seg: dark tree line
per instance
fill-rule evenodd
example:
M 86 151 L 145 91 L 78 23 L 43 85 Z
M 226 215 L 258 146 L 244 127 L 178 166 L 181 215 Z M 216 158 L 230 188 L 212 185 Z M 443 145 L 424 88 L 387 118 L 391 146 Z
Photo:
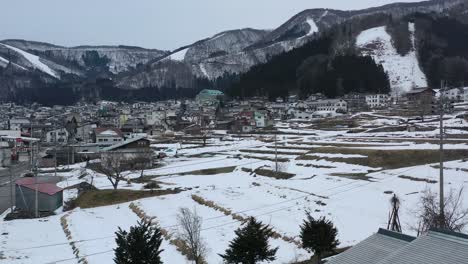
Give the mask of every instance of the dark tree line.
M 445 80 L 450 87 L 460 87 L 468 83 L 468 25 L 463 24 L 456 20 L 449 17 L 445 17 L 435 18 L 431 16 L 422 14 L 417 14 L 413 17 L 416 27 L 416 44 L 420 63 L 428 79 L 430 87 L 440 87 L 441 80 Z
M 399 54 L 403 56 L 409 53 L 413 47 L 410 33 L 408 25 L 408 21 L 406 19 L 394 20 L 392 19 L 387 26 L 387 32 L 391 35 L 392 39 L 392 43 L 395 48 Z
M 70 105 L 82 100 L 90 102 L 94 102 L 100 100 L 123 101 L 129 102 L 136 101 L 144 101 L 148 102 L 153 101 L 183 98 L 194 98 L 198 92 L 211 86 L 205 85 L 205 80 L 196 80 L 193 88 L 184 88 L 171 86 L 159 87 L 147 87 L 140 89 L 128 90 L 118 88 L 112 80 L 104 78 L 100 78 L 93 80 L 84 80 L 73 75 L 63 75 L 61 81 L 46 79 L 43 74 L 39 73 L 21 75 L 7 76 L 0 71 L 0 82 L 2 83 L 0 89 L 4 91 L 0 99 L 25 104 L 36 102 L 46 106 L 59 105 Z M 28 84 L 28 87 L 17 86 L 18 78 Z
M 323 93 L 328 97 L 333 98 L 354 92 L 363 93 L 388 93 L 390 90 L 390 84 L 386 73 L 381 65 L 377 65 L 371 57 L 363 57 L 355 55 L 342 55 L 331 58 L 323 55 L 320 55 L 309 58 L 298 70 L 298 85 L 302 94 L 306 95 L 313 93 Z
M 290 91 L 297 90 L 296 83 L 296 77 L 297 70 L 306 58 L 320 54 L 328 54 L 332 39 L 330 36 L 325 36 L 312 41 L 299 48 L 293 49 L 292 51 L 275 56 L 269 62 L 252 67 L 248 72 L 240 75 L 238 81 L 233 83 L 229 90 L 230 95 L 234 97 L 247 97 L 261 95 L 267 95 L 272 99 L 281 96 L 287 96 Z

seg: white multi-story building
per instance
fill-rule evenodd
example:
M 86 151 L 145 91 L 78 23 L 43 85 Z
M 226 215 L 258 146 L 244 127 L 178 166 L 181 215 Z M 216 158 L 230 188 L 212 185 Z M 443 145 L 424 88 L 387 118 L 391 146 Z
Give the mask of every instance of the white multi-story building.
M 390 101 L 390 96 L 387 94 L 370 94 L 365 96 L 366 100 L 366 104 L 367 104 L 369 108 L 373 109 L 378 108 L 383 108 L 388 106 Z
M 51 143 L 67 143 L 69 134 L 67 130 L 64 128 L 60 128 L 47 132 L 46 135 L 46 142 Z
M 97 128 L 95 129 L 96 143 L 97 143 L 105 145 L 112 145 L 117 144 L 124 141 L 122 140 L 124 140 L 122 132 L 118 129 L 114 128 Z
M 315 113 L 304 109 L 300 110 L 298 109 L 293 112 L 294 119 L 301 119 L 305 120 L 312 119 L 314 114 Z
M 309 105 L 313 110 L 318 111 L 340 112 L 347 112 L 347 102 L 341 99 L 328 99 L 324 100 L 320 100 L 310 103 Z
M 464 89 L 454 88 L 446 90 L 443 92 L 444 98 L 444 99 L 449 101 L 452 102 L 459 102 L 463 100 L 464 100 L 465 95 L 464 93 Z

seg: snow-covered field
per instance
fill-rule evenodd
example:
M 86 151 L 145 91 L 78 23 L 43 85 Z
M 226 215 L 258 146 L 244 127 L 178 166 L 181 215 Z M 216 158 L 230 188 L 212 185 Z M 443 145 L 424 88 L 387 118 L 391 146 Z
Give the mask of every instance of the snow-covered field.
M 178 157 L 166 158 L 162 167 L 145 171 L 144 175 L 154 177 L 163 188 L 180 188 L 184 191 L 177 194 L 141 199 L 132 202 L 172 235 L 176 236 L 179 230 L 177 215 L 179 208 L 184 207 L 195 210 L 203 218 L 202 235 L 208 249 L 206 260 L 211 264 L 223 263 L 219 254 L 223 253 L 234 236 L 234 232 L 242 223 L 233 218 L 234 213 L 245 218 L 252 216 L 269 225 L 283 237 L 290 237 L 297 241 L 301 224 L 308 210 L 315 217 L 324 216 L 332 220 L 338 229 L 341 246 L 350 246 L 373 234 L 381 227 L 386 228 L 390 206 L 389 200 L 394 193 L 401 198 L 401 217 L 404 233 L 415 234 L 410 228 L 416 225 L 414 213 L 422 192 L 428 189 L 438 191 L 438 170 L 435 164 L 421 164 L 416 166 L 388 169 L 374 168 L 353 163 L 355 159 L 365 159 L 367 155 L 359 154 L 322 153 L 316 149 L 323 148 L 401 150 L 426 150 L 438 148 L 437 141 L 419 141 L 415 139 L 433 139 L 439 131 L 376 133 L 348 133 L 341 131 L 327 131 L 303 128 L 290 129 L 286 123 L 280 125 L 282 134 L 278 138 L 277 145 L 281 171 L 292 174 L 291 178 L 282 180 L 263 176 L 254 172 L 258 168 L 275 170 L 275 143 L 271 141 L 275 136 L 265 134 L 225 141 L 209 138 L 207 146 L 192 144 L 178 150 Z M 68 242 L 73 241 L 79 250 L 79 258 L 84 258 L 90 263 L 113 263 L 114 233 L 119 227 L 126 230 L 140 220 L 127 203 L 87 209 L 78 208 L 66 213 L 58 211 L 58 215 L 38 220 L 19 220 L 1 223 L 0 263 L 25 263 L 44 264 L 64 260 L 58 263 L 79 263 Z M 445 179 L 446 191 L 468 186 L 468 162 L 461 159 L 445 163 Z M 293 243 L 279 238 L 270 240 L 272 246 L 279 246 L 276 263 L 292 263 L 310 258 L 310 254 Z M 88 170 L 89 176 L 77 179 L 85 169 L 83 164 L 76 164 L 71 172 L 58 174 L 66 179 L 58 185 L 65 187 L 84 181 L 91 182 L 100 189 L 112 188 L 105 177 Z M 164 240 L 162 258 L 165 263 L 190 263 L 169 241 Z M 231 212 L 227 214 L 213 208 L 199 203 L 193 199 L 193 194 Z M 141 190 L 144 184 L 122 182 L 119 188 Z M 448 143 L 446 149 L 468 149 L 467 142 Z M 67 239 L 60 223 L 60 217 L 65 217 L 72 239 Z M 166 148 L 181 147 L 177 144 L 156 144 L 152 147 Z M 76 196 L 76 190 L 66 190 L 65 200 Z M 139 178 L 139 172 L 128 173 L 129 178 Z M 456 135 L 468 135 L 462 130 L 451 130 Z M 464 195 L 464 205 L 468 207 L 468 195 Z M 212 172 L 204 174 L 199 171 L 208 169 Z M 304 156 L 317 157 L 304 160 Z M 392 142 L 385 139 L 401 139 Z

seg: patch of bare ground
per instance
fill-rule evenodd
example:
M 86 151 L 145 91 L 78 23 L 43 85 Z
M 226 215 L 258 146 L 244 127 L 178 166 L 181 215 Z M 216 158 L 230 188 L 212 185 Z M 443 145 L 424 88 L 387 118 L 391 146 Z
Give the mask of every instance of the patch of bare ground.
M 202 176 L 209 175 L 213 175 L 229 173 L 234 171 L 236 167 L 237 166 L 231 166 L 227 167 L 221 167 L 205 169 L 197 170 L 186 172 L 177 173 L 169 174 L 163 174 L 155 176 L 144 176 L 147 177 L 152 177 L 152 179 L 155 179 L 159 177 L 174 176 L 198 175 Z
M 368 176 L 367 177 L 367 173 L 332 173 L 327 175 L 331 176 L 340 177 L 349 179 L 354 180 L 360 180 L 373 182 L 373 178 Z
M 325 160 L 350 163 L 371 167 L 378 168 L 392 169 L 406 167 L 435 163 L 439 161 L 439 150 L 415 149 L 400 149 L 396 150 L 392 149 L 369 149 L 349 148 L 327 147 L 318 147 L 308 153 L 312 155 L 306 155 L 296 158 L 299 160 L 303 159 L 308 160 L 324 159 Z M 445 161 L 449 161 L 462 159 L 468 157 L 468 149 L 449 149 L 445 151 Z M 352 154 L 366 156 L 368 158 L 326 158 L 313 156 L 314 153 L 339 154 Z
M 73 201 L 74 205 L 73 207 L 88 208 L 92 208 L 123 203 L 145 198 L 179 193 L 183 191 L 182 189 L 176 188 L 175 189 L 157 190 L 146 191 L 124 190 L 101 190 L 87 191 L 82 193 Z
M 339 118 L 332 118 L 320 119 L 314 122 L 313 127 L 317 129 L 335 129 L 339 127 L 348 128 L 354 128 L 358 126 L 358 124 L 356 120 L 337 117 Z
M 438 183 L 437 182 L 436 180 L 432 180 L 424 178 L 421 178 L 409 176 L 401 175 L 402 176 L 397 176 L 400 178 L 409 180 L 417 182 L 424 182 L 432 184 Z
M 319 165 L 311 164 L 307 164 L 297 163 L 296 166 L 306 167 L 319 168 L 328 169 L 337 168 L 332 166 Z
M 344 143 L 326 142 L 303 142 L 299 143 L 295 142 L 288 142 L 288 144 L 295 145 L 305 145 L 326 146 L 340 147 L 355 148 L 359 148 L 374 147 L 378 147 L 399 146 L 409 146 L 409 144 L 380 144 L 360 143 L 362 144 L 354 143 L 348 143 L 342 142 Z
M 295 175 L 295 174 L 278 171 L 278 172 L 271 170 L 259 168 L 253 171 L 256 173 L 254 174 L 266 177 L 268 177 L 280 180 L 289 179 L 293 178 Z
M 367 137 L 361 137 L 351 138 L 343 137 L 340 139 L 344 139 L 350 142 L 360 142 L 364 141 L 373 142 L 378 143 L 376 142 L 389 143 L 402 143 L 409 142 L 421 144 L 426 143 L 437 144 L 439 143 L 439 139 L 435 138 L 396 138 L 398 137 L 389 138 L 377 137 L 379 138 Z M 445 143 L 450 144 L 468 144 L 468 140 L 458 140 L 456 139 L 452 140 L 449 134 L 447 142 Z
M 287 152 L 277 151 L 277 152 L 273 150 L 256 150 L 244 149 L 239 151 L 245 153 L 262 154 L 270 154 L 287 155 L 301 155 L 305 153 L 301 152 Z
M 277 160 L 279 162 L 287 162 L 290 160 L 287 158 L 278 157 L 277 159 L 268 157 L 255 156 L 245 155 L 244 154 L 243 158 L 252 159 L 264 160 L 271 161 L 275 161 Z

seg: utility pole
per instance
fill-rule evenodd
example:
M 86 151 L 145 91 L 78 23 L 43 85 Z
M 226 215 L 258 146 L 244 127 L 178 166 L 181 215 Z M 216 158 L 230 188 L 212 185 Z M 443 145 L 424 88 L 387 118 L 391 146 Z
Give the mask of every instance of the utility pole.
M 54 142 L 54 177 L 58 176 L 57 175 L 57 132 L 55 128 L 53 129 L 55 130 L 54 133 L 55 137 Z
M 37 172 L 36 163 L 34 156 L 34 149 L 33 130 L 33 121 L 31 117 L 31 129 L 30 133 L 31 141 L 31 170 L 34 174 L 35 184 L 35 217 L 39 218 L 38 201 L 38 176 Z
M 275 139 L 274 137 L 275 143 L 275 172 L 278 173 L 278 158 L 277 143 L 277 132 L 275 132 Z
M 11 211 L 9 212 L 13 212 L 14 208 L 13 197 L 13 179 L 12 170 L 11 165 L 12 167 L 11 163 L 8 169 L 9 169 L 9 173 L 10 189 L 10 205 Z
M 440 98 L 439 97 L 440 105 L 440 114 L 439 118 L 440 126 L 440 132 L 439 130 L 440 136 L 440 152 L 439 150 L 440 158 L 440 165 L 439 163 L 440 171 L 439 170 L 440 175 L 439 184 L 440 184 L 439 188 L 440 188 L 439 192 L 440 192 L 439 198 L 440 210 L 440 228 L 445 228 L 445 221 L 444 202 L 445 204 L 444 197 L 444 151 L 443 147 L 444 139 L 444 130 L 443 125 L 444 125 L 443 121 L 444 113 L 444 100 L 445 84 L 443 80 L 441 81 Z
M 38 168 L 34 167 L 34 171 L 35 185 L 35 217 L 37 218 L 39 217 L 38 202 L 38 178 L 37 169 Z
M 33 169 L 34 153 L 34 147 L 33 149 L 34 144 L 32 138 L 33 140 L 33 126 L 32 124 L 33 122 L 31 118 L 30 131 L 30 152 L 31 158 L 30 156 L 31 164 L 31 172 Z
M 11 211 L 9 212 L 13 212 L 14 207 L 13 200 L 13 184 L 12 167 L 12 162 L 10 157 L 10 162 L 7 166 L 7 157 L 3 157 L 1 166 L 8 169 L 9 176 L 10 194 L 10 207 Z

